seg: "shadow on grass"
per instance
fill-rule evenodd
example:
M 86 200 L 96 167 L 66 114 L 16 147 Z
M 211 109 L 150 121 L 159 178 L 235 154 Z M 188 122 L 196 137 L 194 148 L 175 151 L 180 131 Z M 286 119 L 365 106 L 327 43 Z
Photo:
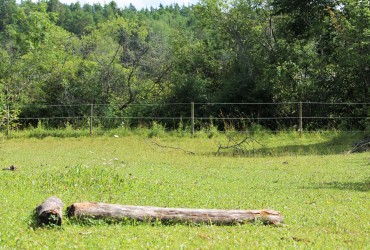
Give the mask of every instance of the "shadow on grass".
M 266 145 L 261 141 L 262 146 L 255 144 L 247 143 L 234 148 L 224 149 L 216 154 L 220 156 L 233 156 L 260 157 L 273 156 L 296 155 L 319 155 L 342 154 L 346 153 L 354 147 L 354 143 L 369 135 L 366 131 L 358 133 L 347 133 L 349 132 L 338 133 L 335 135 L 331 135 L 327 133 L 323 135 L 324 139 L 318 136 L 317 139 L 322 141 L 315 144 L 315 141 L 310 141 L 304 138 L 301 138 L 288 135 L 279 137 L 279 135 L 270 135 L 275 136 L 281 140 L 280 146 L 278 141 L 273 144 L 275 145 Z M 258 142 L 258 135 L 254 137 Z M 314 140 L 314 135 L 309 139 Z M 324 137 L 330 137 L 326 141 Z M 256 146 L 255 147 L 251 149 L 252 146 Z M 286 144 L 290 142 L 292 144 Z
M 178 225 L 190 227 L 214 226 L 223 227 L 229 227 L 246 224 L 257 226 L 282 226 L 284 222 L 280 223 L 273 223 L 265 219 L 261 218 L 256 218 L 253 220 L 246 220 L 243 222 L 239 222 L 235 221 L 231 222 L 196 222 L 180 220 L 172 219 L 150 219 L 140 220 L 129 218 L 120 218 L 116 219 L 108 218 L 82 218 L 68 217 L 67 224 L 76 224 L 89 227 L 98 226 L 96 225 L 103 226 L 117 225 L 124 226 L 145 226 L 149 225 L 154 227 L 163 226 L 174 226 Z
M 365 180 L 361 182 L 336 182 L 338 181 L 332 182 L 322 183 L 308 188 L 313 189 L 329 189 L 346 190 L 350 190 L 357 191 L 366 192 L 370 191 L 370 177 Z

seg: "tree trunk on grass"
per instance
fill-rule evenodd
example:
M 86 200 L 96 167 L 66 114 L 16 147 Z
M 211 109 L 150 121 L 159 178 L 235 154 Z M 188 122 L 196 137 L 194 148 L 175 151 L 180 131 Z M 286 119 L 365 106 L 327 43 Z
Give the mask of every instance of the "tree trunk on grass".
M 62 223 L 62 211 L 63 205 L 62 201 L 58 198 L 54 196 L 52 196 L 46 200 L 40 205 L 35 209 L 37 217 L 38 223 L 38 225 L 42 226 L 43 225 L 56 225 L 60 226 Z
M 75 203 L 67 208 L 68 216 L 82 219 L 86 218 L 101 219 L 108 219 L 117 220 L 132 219 L 140 221 L 154 221 L 159 220 L 165 222 L 187 222 L 196 223 L 223 224 L 230 224 L 252 222 L 259 220 L 266 224 L 279 224 L 283 222 L 283 217 L 279 212 L 271 210 L 229 210 L 205 209 L 166 208 L 145 206 L 135 206 L 111 204 L 99 203 L 85 202 L 83 203 Z

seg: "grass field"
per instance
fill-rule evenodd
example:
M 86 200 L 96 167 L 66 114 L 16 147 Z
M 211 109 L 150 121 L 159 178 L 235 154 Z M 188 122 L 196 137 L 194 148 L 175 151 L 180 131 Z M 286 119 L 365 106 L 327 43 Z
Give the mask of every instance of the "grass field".
M 18 167 L 16 171 L 0 171 L 0 249 L 125 249 L 129 248 L 150 249 L 296 249 L 370 249 L 370 153 L 345 154 L 351 147 L 351 143 L 357 139 L 353 134 L 329 133 L 306 134 L 301 138 L 295 133 L 273 135 L 269 133 L 253 135 L 257 142 L 250 140 L 240 148 L 225 149 L 216 154 L 220 144 L 226 146 L 228 142 L 226 135 L 218 134 L 214 135 L 198 134 L 194 137 L 163 134 L 159 137 L 150 132 L 141 134 L 131 133 L 114 136 L 114 132 L 94 137 L 60 138 L 47 137 L 40 139 L 14 135 L 12 139 L 2 139 L 0 146 L 0 162 L 1 168 L 14 164 Z M 91 221 L 83 223 L 65 219 L 61 227 L 38 228 L 33 226 L 32 210 L 52 194 L 61 198 L 66 206 L 78 201 L 91 201 L 132 205 L 144 205 L 170 207 L 236 209 L 273 209 L 281 212 L 285 219 L 284 226 L 267 226 L 260 224 L 251 224 L 228 226 L 181 224 L 167 225 L 131 222 L 119 223 L 109 223 L 102 221 Z M 240 141 L 242 136 L 234 140 Z

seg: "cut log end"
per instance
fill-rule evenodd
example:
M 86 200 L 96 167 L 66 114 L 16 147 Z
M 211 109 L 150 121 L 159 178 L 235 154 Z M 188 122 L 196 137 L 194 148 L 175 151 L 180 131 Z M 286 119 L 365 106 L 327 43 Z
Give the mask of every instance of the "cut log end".
M 53 196 L 44 201 L 44 202 L 35 209 L 36 214 L 37 218 L 37 222 L 39 226 L 50 225 L 54 225 L 61 226 L 62 224 L 62 211 L 63 205 L 62 201 L 58 198 Z
M 258 215 L 255 219 L 256 220 L 258 220 L 265 224 L 279 225 L 279 224 L 283 223 L 283 217 L 281 213 L 273 210 L 258 210 L 260 211 Z
M 62 224 L 62 218 L 58 212 L 54 211 L 46 211 L 48 212 L 44 212 L 39 215 L 38 216 L 38 225 L 42 226 L 45 225 L 54 225 L 61 226 Z

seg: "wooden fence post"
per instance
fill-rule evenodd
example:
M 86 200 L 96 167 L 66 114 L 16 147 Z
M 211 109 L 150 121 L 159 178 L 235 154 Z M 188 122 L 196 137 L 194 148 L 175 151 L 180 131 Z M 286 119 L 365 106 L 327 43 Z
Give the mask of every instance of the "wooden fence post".
M 303 118 L 303 113 L 302 102 L 299 102 L 299 133 L 301 138 L 303 131 L 303 121 L 302 116 Z
M 93 135 L 93 114 L 94 116 L 93 104 L 90 104 L 90 135 Z
M 195 122 L 195 115 L 194 106 L 194 102 L 191 102 L 191 134 L 194 135 L 195 130 L 194 126 Z
M 6 121 L 7 119 L 6 133 L 6 137 L 8 137 L 10 132 L 10 108 L 8 104 L 6 108 L 7 110 L 7 116 Z

